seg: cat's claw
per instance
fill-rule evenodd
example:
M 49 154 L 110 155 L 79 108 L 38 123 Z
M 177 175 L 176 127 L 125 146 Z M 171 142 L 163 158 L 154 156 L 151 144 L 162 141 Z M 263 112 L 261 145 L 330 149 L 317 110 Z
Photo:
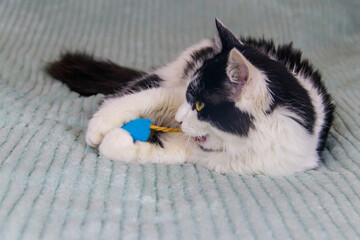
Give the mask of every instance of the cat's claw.
M 130 161 L 136 159 L 136 151 L 137 147 L 134 143 L 132 138 L 128 132 L 121 128 L 115 128 L 108 132 L 103 139 L 99 147 L 100 154 L 104 156 L 113 160 Z

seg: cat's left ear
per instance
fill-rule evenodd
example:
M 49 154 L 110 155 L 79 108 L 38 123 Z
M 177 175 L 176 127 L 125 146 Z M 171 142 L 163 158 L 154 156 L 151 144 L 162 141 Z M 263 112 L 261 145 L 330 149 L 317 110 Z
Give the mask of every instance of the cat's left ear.
M 220 40 L 222 47 L 222 49 L 230 49 L 239 44 L 240 43 L 239 41 L 233 33 L 221 22 L 216 18 L 215 21 L 216 27 L 218 32 L 218 36 Z

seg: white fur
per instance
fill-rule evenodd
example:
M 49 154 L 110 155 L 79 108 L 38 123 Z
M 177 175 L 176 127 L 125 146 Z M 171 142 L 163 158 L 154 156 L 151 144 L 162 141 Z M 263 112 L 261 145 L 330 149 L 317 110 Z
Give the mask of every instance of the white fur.
M 308 79 L 307 79 L 300 74 L 295 75 L 301 85 L 306 89 L 310 97 L 311 102 L 314 107 L 315 111 L 316 119 L 314 127 L 314 136 L 319 137 L 320 132 L 321 128 L 324 124 L 325 112 L 325 107 L 323 104 L 322 97 L 316 88 L 314 87 L 312 82 Z
M 163 163 L 167 164 L 182 163 L 187 159 L 189 152 L 187 149 L 185 136 L 181 133 L 167 134 L 161 138 L 164 143 L 164 148 L 157 145 L 146 142 L 137 141 L 134 143 L 132 138 L 129 133 L 121 128 L 115 128 L 107 133 L 99 147 L 99 150 L 101 154 L 111 159 L 125 161 L 127 162 L 134 161 L 141 163 L 151 162 L 156 163 Z
M 195 51 L 204 48 L 209 47 L 213 47 L 216 52 L 216 50 L 220 51 L 215 42 L 210 39 L 204 39 L 196 44 L 188 48 L 184 51 L 181 54 L 176 60 L 162 67 L 154 72 L 161 78 L 167 80 L 164 84 L 165 87 L 172 87 L 181 85 L 182 86 L 186 86 L 187 82 L 183 78 L 184 69 L 189 61 L 191 61 L 191 54 Z M 198 68 L 202 63 L 196 63 Z
M 183 79 L 183 70 L 193 51 L 208 46 L 215 46 L 214 41 L 204 40 L 184 51 L 178 59 L 154 72 L 167 82 L 160 88 L 147 90 L 117 98 L 107 99 L 89 122 L 86 138 L 86 142 L 92 146 L 98 146 L 101 154 L 114 160 L 133 161 L 143 163 L 147 162 L 171 164 L 188 162 L 197 163 L 216 171 L 224 173 L 255 174 L 280 175 L 298 172 L 313 168 L 318 165 L 318 156 L 316 150 L 318 136 L 324 114 L 321 98 L 308 80 L 300 76 L 296 76 L 309 93 L 316 112 L 317 120 L 314 135 L 310 135 L 304 128 L 286 116 L 298 117 L 290 111 L 284 108 L 277 108 L 269 117 L 264 114 L 272 100 L 267 90 L 266 77 L 247 61 L 251 80 L 244 86 L 242 97 L 238 99 L 236 106 L 242 110 L 246 110 L 255 116 L 254 129 L 250 129 L 248 136 L 240 137 L 219 130 L 208 123 L 197 119 L 197 114 L 185 100 L 185 90 L 188 83 Z M 151 118 L 156 124 L 171 127 L 178 127 L 181 121 L 183 133 L 167 133 L 159 136 L 165 148 L 145 142 L 133 142 L 129 134 L 119 127 L 131 120 L 140 117 Z M 207 135 L 206 142 L 197 144 L 193 137 Z M 203 151 L 207 149 L 212 151 Z

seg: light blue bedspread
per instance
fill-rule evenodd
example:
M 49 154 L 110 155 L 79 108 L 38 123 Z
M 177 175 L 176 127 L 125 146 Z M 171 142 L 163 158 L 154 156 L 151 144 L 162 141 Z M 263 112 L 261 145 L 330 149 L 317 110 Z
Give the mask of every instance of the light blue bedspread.
M 258 0 L 201 0 L 28 0 L 1 0 L 0 5 L 0 239 L 90 239 L 324 239 L 360 239 L 360 0 L 306 0 L 302 1 Z M 99 157 L 97 150 L 87 147 L 84 141 L 84 132 L 88 121 L 103 96 L 81 98 L 66 87 L 45 75 L 42 70 L 44 63 L 54 59 L 64 50 L 84 50 L 127 66 L 147 70 L 170 61 L 185 47 L 205 37 L 211 37 L 215 34 L 214 19 L 215 15 L 238 34 L 272 37 L 279 43 L 293 41 L 320 70 L 337 106 L 334 123 L 323 155 L 324 164 L 318 169 L 286 177 L 221 175 L 193 165 L 174 166 L 126 164 Z

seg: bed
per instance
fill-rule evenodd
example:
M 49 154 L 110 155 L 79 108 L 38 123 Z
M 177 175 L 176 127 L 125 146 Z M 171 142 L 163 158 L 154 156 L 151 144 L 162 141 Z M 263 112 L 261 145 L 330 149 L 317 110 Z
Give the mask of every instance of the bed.
M 236 0 L 219 1 L 213 0 L 186 1 L 170 0 L 66 0 L 56 1 L 34 0 L 2 0 L 0 4 L 0 236 L 2 240 L 27 239 L 360 239 L 360 233 L 360 64 L 360 2 L 356 0 L 308 0 L 302 1 L 258 0 L 254 1 Z M 215 15 L 238 34 L 271 37 L 278 43 L 293 42 L 320 70 L 336 105 L 335 119 L 323 154 L 321 167 L 313 170 L 284 177 L 222 175 L 191 164 L 169 166 L 150 164 L 141 165 L 112 161 L 98 155 L 98 151 L 85 145 L 84 134 L 88 121 L 103 96 L 81 97 L 43 73 L 44 64 L 56 58 L 64 50 L 82 50 L 129 67 L 147 70 L 170 61 L 185 47 L 201 39 L 215 35 L 214 19 Z

